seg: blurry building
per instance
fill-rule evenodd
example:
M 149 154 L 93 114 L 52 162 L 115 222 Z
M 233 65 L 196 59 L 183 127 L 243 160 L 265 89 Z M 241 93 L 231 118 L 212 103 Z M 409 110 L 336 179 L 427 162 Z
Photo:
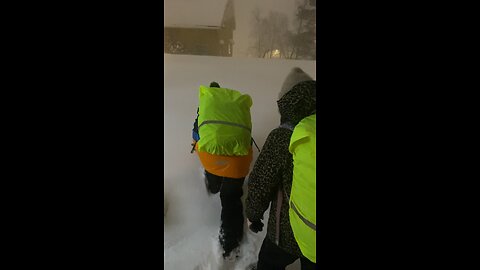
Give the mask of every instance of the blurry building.
M 175 0 L 164 0 L 164 53 L 181 54 L 224 56 L 232 56 L 233 46 L 233 32 L 235 29 L 235 20 L 233 0 Z

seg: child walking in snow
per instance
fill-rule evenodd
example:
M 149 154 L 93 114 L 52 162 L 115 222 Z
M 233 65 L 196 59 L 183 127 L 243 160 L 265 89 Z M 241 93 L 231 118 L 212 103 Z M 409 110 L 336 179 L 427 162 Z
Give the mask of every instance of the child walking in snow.
M 209 194 L 215 194 L 219 192 L 222 206 L 221 215 L 221 224 L 219 241 L 224 251 L 223 255 L 224 259 L 236 255 L 238 248 L 243 236 L 243 226 L 244 222 L 243 209 L 241 198 L 243 194 L 242 188 L 245 178 L 248 173 L 252 159 L 251 134 L 251 125 L 250 108 L 252 104 L 250 96 L 242 94 L 237 91 L 220 87 L 218 83 L 212 82 L 209 87 L 200 86 L 200 99 L 192 135 L 194 141 L 192 151 L 196 151 L 205 170 L 205 184 Z
M 293 128 L 304 118 L 316 113 L 316 82 L 299 68 L 294 68 L 284 81 L 277 103 L 281 118 L 279 127 L 272 130 L 268 136 L 248 180 L 248 194 L 246 200 L 246 213 L 250 230 L 256 233 L 262 230 L 264 225 L 262 221 L 264 212 L 270 207 L 270 215 L 268 219 L 267 235 L 260 249 L 257 270 L 284 269 L 288 265 L 300 258 L 302 270 L 315 269 L 315 264 L 306 258 L 302 253 L 294 236 L 289 219 L 289 201 L 287 195 L 290 196 L 293 177 L 293 158 L 289 150 L 289 146 Z

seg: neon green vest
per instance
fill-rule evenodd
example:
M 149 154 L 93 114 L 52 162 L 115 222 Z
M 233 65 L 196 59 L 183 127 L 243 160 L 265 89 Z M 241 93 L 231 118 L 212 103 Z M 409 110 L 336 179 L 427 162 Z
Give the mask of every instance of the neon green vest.
M 316 263 L 316 114 L 305 118 L 296 125 L 290 140 L 289 150 L 293 157 L 293 180 L 289 203 L 290 205 L 289 214 L 291 226 L 296 240 L 303 255 L 311 261 Z
M 252 125 L 251 121 L 250 108 L 253 104 L 250 96 L 231 89 L 223 88 L 212 88 L 204 86 L 200 86 L 199 91 L 199 110 L 198 123 L 200 140 L 198 142 L 198 151 L 207 152 L 214 155 L 241 156 L 247 155 L 251 146 L 251 133 Z

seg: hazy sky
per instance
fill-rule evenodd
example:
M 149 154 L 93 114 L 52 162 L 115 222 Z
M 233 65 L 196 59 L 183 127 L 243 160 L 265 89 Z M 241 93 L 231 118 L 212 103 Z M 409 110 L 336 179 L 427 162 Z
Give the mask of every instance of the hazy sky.
M 263 16 L 267 15 L 269 11 L 275 11 L 284 13 L 288 16 L 290 25 L 294 19 L 295 5 L 295 0 L 235 0 L 234 5 L 235 5 L 236 27 L 234 34 L 234 57 L 241 57 L 246 56 L 248 48 L 250 45 L 250 40 L 249 36 L 251 29 L 252 11 L 257 5 L 260 9 Z
M 274 11 L 281 12 L 287 15 L 291 24 L 294 17 L 295 7 L 295 0 L 234 0 L 236 27 L 234 31 L 234 36 L 233 57 L 243 57 L 247 56 L 247 50 L 251 43 L 250 38 L 252 14 L 253 10 L 257 5 L 260 9 L 262 16 L 266 16 L 269 11 Z M 188 25 L 188 21 L 193 19 L 205 21 L 205 16 L 211 19 L 218 16 L 221 18 L 226 0 L 164 0 L 164 7 L 165 17 L 169 16 L 169 20 L 184 21 Z

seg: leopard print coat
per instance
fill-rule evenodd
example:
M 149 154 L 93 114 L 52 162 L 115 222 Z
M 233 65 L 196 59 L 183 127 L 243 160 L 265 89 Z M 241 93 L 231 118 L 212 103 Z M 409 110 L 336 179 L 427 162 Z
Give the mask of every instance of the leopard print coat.
M 279 247 L 291 254 L 297 256 L 302 256 L 299 248 L 294 238 L 292 230 L 290 226 L 288 210 L 289 209 L 288 200 L 285 194 L 290 194 L 293 176 L 293 159 L 288 150 L 290 139 L 293 131 L 286 128 L 280 127 L 273 130 L 269 134 L 251 173 L 248 179 L 248 191 L 246 201 L 246 216 L 251 221 L 256 221 L 263 219 L 263 215 L 271 203 L 270 215 L 268 221 L 267 236 L 274 244 L 276 239 L 276 226 L 277 196 L 279 190 L 283 192 L 283 199 L 280 209 L 280 220 Z M 316 81 L 305 81 L 296 85 L 277 102 L 281 118 L 281 124 L 293 127 L 301 120 L 305 117 L 315 113 L 316 109 Z

